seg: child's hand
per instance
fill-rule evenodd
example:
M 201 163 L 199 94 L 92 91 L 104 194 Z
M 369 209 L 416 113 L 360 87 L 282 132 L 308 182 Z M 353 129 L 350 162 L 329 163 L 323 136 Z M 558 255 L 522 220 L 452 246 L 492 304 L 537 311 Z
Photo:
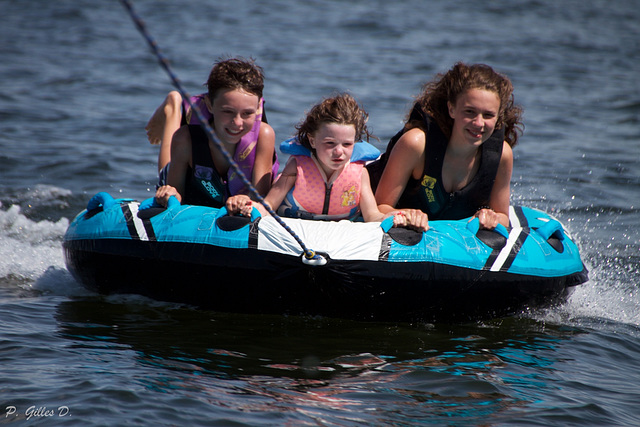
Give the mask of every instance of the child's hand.
M 165 185 L 158 188 L 155 195 L 155 198 L 158 204 L 162 206 L 168 206 L 168 201 L 171 196 L 175 196 L 178 200 L 182 200 L 177 190 L 173 186 Z
M 472 219 L 476 217 L 479 218 L 480 228 L 485 229 L 491 230 L 495 229 L 500 222 L 500 218 L 499 214 L 494 211 L 490 208 L 486 207 L 483 207 L 477 211 Z
M 244 195 L 237 195 L 231 197 L 227 199 L 226 203 L 226 207 L 229 215 L 241 215 L 245 216 L 250 217 L 252 212 L 252 201 L 248 196 Z
M 422 232 L 429 230 L 428 220 L 428 216 L 423 212 L 419 210 L 415 209 L 403 209 L 405 210 L 398 211 L 394 213 L 394 227 L 403 227 L 415 230 L 415 231 Z

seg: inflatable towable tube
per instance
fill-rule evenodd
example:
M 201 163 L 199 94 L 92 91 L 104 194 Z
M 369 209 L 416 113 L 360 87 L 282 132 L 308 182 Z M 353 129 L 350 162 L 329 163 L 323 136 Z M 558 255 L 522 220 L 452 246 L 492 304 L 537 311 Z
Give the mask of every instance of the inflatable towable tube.
M 100 293 L 136 293 L 160 300 L 191 304 L 202 308 L 228 312 L 315 315 L 370 320 L 398 321 L 469 320 L 509 315 L 564 302 L 575 286 L 588 281 L 588 272 L 581 260 L 578 249 L 560 222 L 541 211 L 525 207 L 510 207 L 510 228 L 500 227 L 493 231 L 479 229 L 478 220 L 432 221 L 428 232 L 420 233 L 401 228 L 392 228 L 392 218 L 379 223 L 310 221 L 282 218 L 307 246 L 323 256 L 325 265 L 312 265 L 302 262 L 302 250 L 296 240 L 272 217 L 261 217 L 256 208 L 250 218 L 227 215 L 226 209 L 182 205 L 174 198 L 166 209 L 153 206 L 152 199 L 139 203 L 130 199 L 115 199 L 106 193 L 98 193 L 71 223 L 64 237 L 63 245 L 68 269 L 85 286 Z

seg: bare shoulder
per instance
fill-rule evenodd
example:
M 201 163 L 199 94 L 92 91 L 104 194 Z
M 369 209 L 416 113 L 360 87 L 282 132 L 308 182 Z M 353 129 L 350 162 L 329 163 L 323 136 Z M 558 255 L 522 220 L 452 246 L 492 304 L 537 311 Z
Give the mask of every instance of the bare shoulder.
M 380 185 L 384 187 L 383 182 L 386 182 L 386 175 L 392 174 L 396 177 L 391 181 L 394 183 L 402 183 L 403 188 L 406 183 L 409 176 L 416 176 L 422 173 L 425 155 L 426 145 L 426 134 L 420 129 L 415 128 L 408 131 L 398 140 L 391 153 L 381 179 Z
M 275 132 L 271 126 L 267 123 L 263 122 L 260 124 L 260 128 L 259 137 L 261 138 L 265 137 L 269 137 L 269 136 L 275 139 Z
M 501 180 L 507 182 L 511 179 L 511 175 L 513 170 L 513 152 L 511 146 L 506 142 L 504 142 L 503 149 L 499 164 L 497 179 L 499 181 Z
M 511 146 L 505 141 L 503 143 L 503 148 L 502 153 L 501 162 L 508 162 L 512 163 L 513 161 L 513 150 Z
M 184 145 L 191 146 L 191 134 L 187 125 L 180 127 L 173 135 L 172 145 L 176 144 L 180 145 Z
M 188 126 L 181 126 L 174 134 L 172 140 L 171 148 L 171 152 L 172 162 L 180 158 L 185 159 L 190 159 L 192 147 L 191 135 L 189 131 Z
M 257 144 L 257 152 L 262 154 L 260 157 L 265 159 L 265 161 L 271 162 L 274 150 L 275 150 L 275 132 L 271 126 L 263 122 L 260 127 Z
M 417 153 L 422 153 L 425 148 L 426 136 L 423 130 L 418 128 L 414 128 L 404 133 L 395 145 L 401 149 L 406 150 Z

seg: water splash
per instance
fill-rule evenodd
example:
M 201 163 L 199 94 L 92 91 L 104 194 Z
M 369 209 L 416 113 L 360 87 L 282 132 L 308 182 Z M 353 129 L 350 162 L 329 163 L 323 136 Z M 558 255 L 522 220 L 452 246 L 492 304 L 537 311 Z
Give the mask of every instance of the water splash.
M 20 205 L 14 204 L 6 210 L 0 210 L 0 277 L 5 286 L 16 287 L 26 290 L 59 295 L 80 295 L 86 293 L 66 269 L 62 247 L 62 238 L 69 224 L 68 218 L 62 218 L 56 222 L 45 220 L 35 221 L 26 217 L 23 213 Z
M 578 286 L 567 303 L 561 310 L 561 314 L 571 319 L 589 318 L 640 326 L 640 294 L 638 290 L 638 278 L 640 274 L 639 263 L 637 259 L 631 260 L 618 257 L 613 257 L 601 265 L 593 267 L 590 272 L 591 280 L 582 286 Z

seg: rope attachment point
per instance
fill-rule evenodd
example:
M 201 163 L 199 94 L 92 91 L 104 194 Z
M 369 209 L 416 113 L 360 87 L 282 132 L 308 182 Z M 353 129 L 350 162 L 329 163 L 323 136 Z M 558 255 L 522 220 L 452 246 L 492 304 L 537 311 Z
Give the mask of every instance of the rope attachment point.
M 327 259 L 323 256 L 319 254 L 312 250 L 306 250 L 303 254 L 301 258 L 303 263 L 307 265 L 314 266 L 323 266 L 327 264 Z

